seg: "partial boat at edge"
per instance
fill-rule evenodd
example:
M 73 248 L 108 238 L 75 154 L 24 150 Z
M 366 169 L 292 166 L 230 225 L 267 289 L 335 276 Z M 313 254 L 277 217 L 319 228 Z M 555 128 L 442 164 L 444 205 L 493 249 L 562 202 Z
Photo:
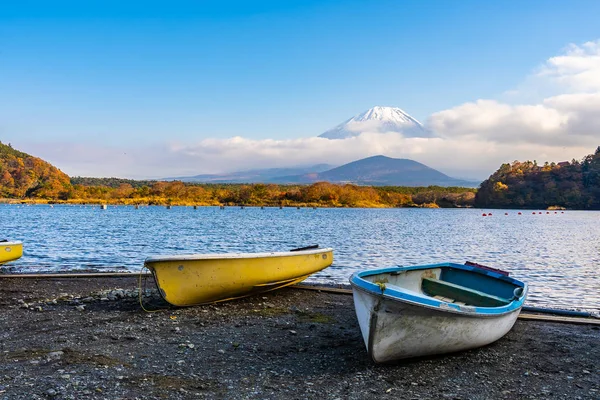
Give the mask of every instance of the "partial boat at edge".
M 23 253 L 23 247 L 22 242 L 14 241 L 2 240 L 0 243 L 0 266 L 8 262 L 13 261 L 21 257 Z

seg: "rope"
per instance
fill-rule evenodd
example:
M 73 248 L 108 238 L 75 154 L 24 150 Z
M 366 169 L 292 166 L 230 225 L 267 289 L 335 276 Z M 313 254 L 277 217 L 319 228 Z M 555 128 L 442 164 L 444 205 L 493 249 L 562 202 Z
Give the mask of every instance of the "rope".
M 144 264 L 140 270 L 139 277 L 138 293 L 139 301 L 140 305 L 143 310 L 144 311 L 148 313 L 152 313 L 161 311 L 168 308 L 158 308 L 154 310 L 149 310 L 144 307 L 143 300 L 143 292 L 145 292 L 145 284 L 144 287 L 144 291 L 142 288 L 142 276 L 146 277 L 149 275 L 147 274 L 143 274 L 144 269 L 148 268 Z M 146 280 L 144 280 L 144 283 L 146 283 Z

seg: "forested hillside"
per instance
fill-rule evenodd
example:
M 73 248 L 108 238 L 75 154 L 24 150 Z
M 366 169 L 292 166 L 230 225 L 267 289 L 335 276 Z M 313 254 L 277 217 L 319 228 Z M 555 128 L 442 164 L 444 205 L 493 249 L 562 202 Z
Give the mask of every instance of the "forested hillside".
M 13 197 L 20 198 L 24 197 L 33 198 L 66 198 L 72 187 L 68 176 L 55 167 L 39 158 L 31 156 L 12 148 L 10 144 L 6 145 L 0 142 L 0 197 Z
M 476 189 L 461 188 L 425 187 L 415 188 L 358 186 L 349 184 L 339 185 L 323 182 L 307 185 L 247 184 L 196 184 L 177 181 L 155 181 L 148 185 L 135 186 L 127 182 L 122 182 L 116 187 L 111 186 L 75 184 L 68 203 L 108 203 L 131 204 L 214 205 L 283 206 L 364 207 L 412 207 L 416 206 L 437 207 L 472 207 Z M 88 184 L 96 180 L 87 180 Z
M 546 208 L 555 206 L 573 209 L 583 209 L 596 210 L 600 209 L 600 146 L 594 153 L 585 157 L 582 161 L 572 160 L 571 162 L 549 163 L 540 166 L 534 161 L 520 162 L 516 161 L 511 164 L 503 164 L 497 171 L 481 184 L 475 198 L 475 207 L 498 208 Z
M 158 181 L 154 180 L 138 180 L 118 178 L 111 177 L 111 178 L 78 177 L 71 177 L 70 180 L 72 185 L 93 186 L 103 186 L 113 188 L 117 188 L 123 184 L 130 185 L 134 188 L 139 188 L 145 186 L 151 186 Z

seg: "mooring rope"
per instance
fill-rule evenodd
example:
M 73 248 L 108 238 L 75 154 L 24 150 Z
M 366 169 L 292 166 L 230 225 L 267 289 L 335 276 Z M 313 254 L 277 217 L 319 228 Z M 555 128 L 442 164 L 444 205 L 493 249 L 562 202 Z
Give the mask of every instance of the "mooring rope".
M 148 277 L 148 274 L 143 274 L 144 269 L 147 269 L 146 265 L 144 264 L 140 270 L 139 277 L 138 293 L 139 301 L 141 307 L 145 312 L 149 313 L 158 312 L 166 309 L 168 308 L 159 308 L 152 310 L 147 309 L 144 307 L 143 300 L 143 294 L 145 291 L 145 284 L 144 285 L 144 289 L 142 289 L 142 277 Z M 146 280 L 143 282 L 146 283 Z

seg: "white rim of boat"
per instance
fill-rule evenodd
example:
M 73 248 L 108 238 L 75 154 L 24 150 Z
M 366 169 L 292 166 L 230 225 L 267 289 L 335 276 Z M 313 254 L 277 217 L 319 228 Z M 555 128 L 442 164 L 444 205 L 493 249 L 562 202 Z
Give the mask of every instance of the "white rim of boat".
M 353 290 L 357 290 L 392 301 L 426 308 L 438 311 L 482 318 L 492 318 L 515 312 L 519 312 L 523 305 L 528 292 L 528 284 L 515 279 L 492 271 L 483 270 L 476 267 L 461 264 L 449 263 L 440 263 L 427 265 L 383 268 L 356 272 L 351 276 L 349 280 Z M 382 292 L 381 288 L 376 284 L 366 280 L 362 276 L 374 275 L 399 271 L 439 268 L 442 267 L 448 267 L 472 271 L 504 280 L 510 282 L 523 289 L 521 296 L 517 299 L 513 299 L 508 305 L 497 307 L 463 306 L 439 300 L 429 296 L 414 296 L 405 291 L 387 288 Z
M 0 247 L 5 246 L 11 246 L 18 245 L 22 245 L 22 242 L 18 241 L 7 241 L 5 242 L 0 242 Z
M 216 253 L 181 255 L 163 256 L 153 256 L 146 258 L 145 263 L 172 261 L 184 261 L 203 260 L 226 259 L 266 258 L 267 257 L 290 257 L 302 255 L 309 255 L 325 253 L 334 251 L 332 248 L 322 248 L 324 249 L 304 250 L 297 251 L 277 252 L 251 253 Z

